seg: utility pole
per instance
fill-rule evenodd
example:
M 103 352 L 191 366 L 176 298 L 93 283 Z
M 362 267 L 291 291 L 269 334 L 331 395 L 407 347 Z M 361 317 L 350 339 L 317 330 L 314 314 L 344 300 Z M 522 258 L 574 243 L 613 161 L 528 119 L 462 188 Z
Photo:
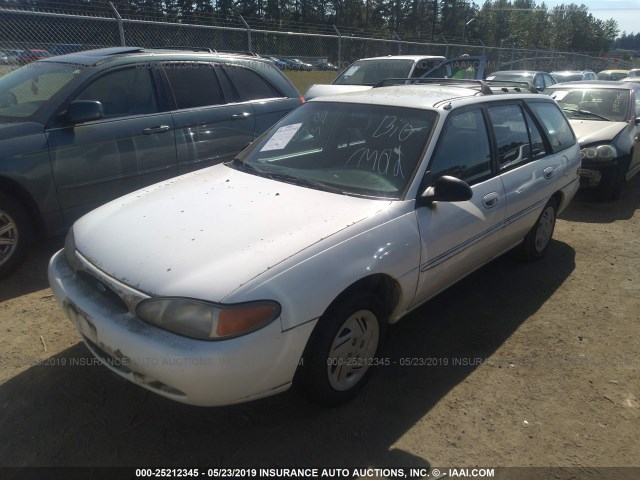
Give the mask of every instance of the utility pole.
M 470 24 L 475 20 L 475 17 L 472 18 L 464 23 L 463 27 L 462 36 L 462 41 L 464 44 L 465 40 L 465 37 L 466 27 Z M 464 18 L 466 19 L 465 20 L 469 17 L 468 16 Z
M 435 31 L 438 13 L 438 5 L 437 0 L 434 0 L 433 4 L 434 4 L 433 10 L 432 27 L 432 41 L 436 40 L 435 39 Z

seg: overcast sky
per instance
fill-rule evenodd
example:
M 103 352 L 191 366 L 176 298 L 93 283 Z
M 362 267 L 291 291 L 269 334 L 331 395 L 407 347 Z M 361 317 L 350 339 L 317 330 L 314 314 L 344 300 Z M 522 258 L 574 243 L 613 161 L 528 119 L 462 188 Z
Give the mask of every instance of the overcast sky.
M 567 0 L 563 1 L 555 0 L 548 0 L 544 2 L 550 9 L 558 5 L 574 3 L 578 5 L 583 4 L 587 7 L 594 17 L 605 20 L 612 18 L 617 21 L 620 30 L 619 35 L 623 32 L 630 33 L 640 33 L 640 0 Z

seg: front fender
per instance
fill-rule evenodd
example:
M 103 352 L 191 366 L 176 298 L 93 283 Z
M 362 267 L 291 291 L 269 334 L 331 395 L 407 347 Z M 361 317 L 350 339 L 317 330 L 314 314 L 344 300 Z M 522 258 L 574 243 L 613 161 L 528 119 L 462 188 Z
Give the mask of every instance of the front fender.
M 420 239 L 414 209 L 410 208 L 401 215 L 379 221 L 379 216 L 348 228 L 339 238 L 330 237 L 321 243 L 321 247 L 312 252 L 305 250 L 280 266 L 274 268 L 268 277 L 261 276 L 231 294 L 224 301 L 230 303 L 255 299 L 270 299 L 278 301 L 282 307 L 281 322 L 284 331 L 320 317 L 333 300 L 350 286 L 363 278 L 376 274 L 385 274 L 394 279 L 400 287 L 400 298 L 393 314 L 401 314 L 407 307 L 415 294 L 419 274 L 420 254 Z

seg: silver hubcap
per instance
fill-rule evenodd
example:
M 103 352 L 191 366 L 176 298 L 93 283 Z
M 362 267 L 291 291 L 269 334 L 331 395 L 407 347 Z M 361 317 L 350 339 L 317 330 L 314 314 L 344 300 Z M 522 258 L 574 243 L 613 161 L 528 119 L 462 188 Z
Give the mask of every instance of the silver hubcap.
M 360 310 L 349 316 L 338 332 L 332 344 L 327 361 L 329 383 L 335 390 L 345 391 L 355 386 L 371 366 L 379 341 L 379 328 L 377 319 L 374 313 L 368 310 Z
M 15 251 L 18 240 L 18 230 L 15 222 L 9 214 L 1 210 L 0 211 L 0 266 L 7 261 Z
M 547 246 L 551 239 L 555 222 L 555 212 L 553 208 L 549 206 L 543 212 L 539 221 L 535 239 L 535 248 L 538 253 L 542 252 Z

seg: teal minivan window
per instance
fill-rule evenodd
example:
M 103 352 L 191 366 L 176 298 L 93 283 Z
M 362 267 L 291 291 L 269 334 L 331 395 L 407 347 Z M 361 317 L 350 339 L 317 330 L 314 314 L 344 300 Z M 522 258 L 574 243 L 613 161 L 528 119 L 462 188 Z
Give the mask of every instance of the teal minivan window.
M 4 76 L 0 77 L 0 119 L 4 121 L 23 120 L 32 116 L 51 98 L 71 81 L 78 76 L 85 67 L 63 63 L 43 62 L 38 62 L 27 65 Z

